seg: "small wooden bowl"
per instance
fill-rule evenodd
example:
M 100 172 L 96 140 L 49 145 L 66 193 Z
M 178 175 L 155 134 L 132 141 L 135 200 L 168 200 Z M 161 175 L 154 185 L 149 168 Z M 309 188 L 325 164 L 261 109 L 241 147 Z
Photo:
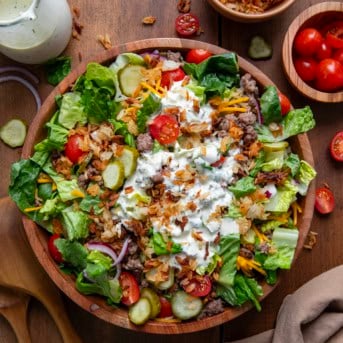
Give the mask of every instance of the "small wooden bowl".
M 116 308 L 109 306 L 101 296 L 86 296 L 78 292 L 75 287 L 75 278 L 62 272 L 49 254 L 47 243 L 49 236 L 47 232 L 25 216 L 23 216 L 23 223 L 28 240 L 38 260 L 54 282 L 68 297 L 85 310 L 102 319 L 112 324 L 136 331 L 159 334 L 177 334 L 193 332 L 204 330 L 232 320 L 252 308 L 251 304 L 245 304 L 240 307 L 228 307 L 220 314 L 197 321 L 174 323 L 151 321 L 142 326 L 136 326 L 129 321 L 127 310 L 123 308 Z M 165 50 L 174 50 L 185 52 L 193 48 L 207 49 L 214 54 L 220 54 L 228 51 L 218 47 L 204 42 L 171 38 L 161 38 L 157 39 L 150 39 L 133 42 L 118 46 L 95 57 L 91 61 L 109 65 L 118 54 L 125 52 L 135 52 L 139 53 L 154 49 Z M 29 129 L 23 150 L 22 157 L 27 158 L 32 155 L 34 145 L 46 136 L 45 124 L 56 111 L 55 96 L 67 92 L 78 77 L 86 71 L 87 62 L 84 62 L 68 75 L 52 92 L 46 100 L 32 123 Z M 295 254 L 295 258 L 300 254 L 309 230 L 313 214 L 315 186 L 312 182 L 306 197 L 300 199 L 300 204 L 303 210 L 299 217 L 298 223 L 299 231 L 299 238 Z M 293 151 L 299 154 L 300 158 L 314 166 L 312 151 L 306 133 L 293 138 L 290 142 Z M 239 64 L 242 73 L 248 72 L 255 78 L 261 88 L 274 83 L 258 69 L 242 58 L 239 58 Z M 276 285 L 272 286 L 262 283 L 264 294 L 263 298 L 267 296 L 275 289 Z
M 222 15 L 228 18 L 238 22 L 248 23 L 252 23 L 266 21 L 282 13 L 296 1 L 294 0 L 284 0 L 262 13 L 257 13 L 253 14 L 240 12 L 235 10 L 224 4 L 219 0 L 208 0 L 209 3 Z
M 282 49 L 282 54 L 283 68 L 287 78 L 295 89 L 308 98 L 321 102 L 330 103 L 336 103 L 343 102 L 343 91 L 329 93 L 320 91 L 310 86 L 300 78 L 295 69 L 293 61 L 293 44 L 296 34 L 301 30 L 307 27 L 312 27 L 316 28 L 328 23 L 333 22 L 333 20 L 343 20 L 343 2 L 324 2 L 310 7 L 305 10 L 293 20 L 285 36 Z

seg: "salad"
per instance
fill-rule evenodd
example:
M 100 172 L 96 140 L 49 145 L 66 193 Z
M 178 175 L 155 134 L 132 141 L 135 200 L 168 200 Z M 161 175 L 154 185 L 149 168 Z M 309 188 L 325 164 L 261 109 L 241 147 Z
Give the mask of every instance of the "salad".
M 260 311 L 261 282 L 273 284 L 277 281 L 277 270 L 290 268 L 298 240 L 297 217 L 301 210 L 298 197 L 305 196 L 310 183 L 316 174 L 315 170 L 290 149 L 288 138 L 313 128 L 315 124 L 311 108 L 291 109 L 288 99 L 273 86 L 260 89 L 250 74 L 240 74 L 236 53 L 230 52 L 218 55 L 194 48 L 185 55 L 176 51 L 155 51 L 142 54 L 126 53 L 119 55 L 109 67 L 92 62 L 67 93 L 56 98 L 57 111 L 46 125 L 47 137 L 35 145 L 33 157 L 13 163 L 9 194 L 25 214 L 51 233 L 48 245 L 51 255 L 62 270 L 75 276 L 75 286 L 82 294 L 100 294 L 112 305 L 128 307 L 129 318 L 135 325 L 143 324 L 150 319 L 173 322 L 202 318 L 220 313 L 228 306 L 239 306 L 249 301 Z

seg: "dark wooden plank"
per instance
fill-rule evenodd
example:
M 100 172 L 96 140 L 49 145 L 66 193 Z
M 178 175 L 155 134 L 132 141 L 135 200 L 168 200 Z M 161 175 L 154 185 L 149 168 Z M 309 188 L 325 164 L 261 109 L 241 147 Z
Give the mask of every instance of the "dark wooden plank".
M 307 7 L 320 1 L 303 0 L 297 2 L 283 14 L 268 22 L 256 24 L 241 24 L 222 18 L 222 39 L 221 46 L 236 51 L 259 68 L 271 78 L 283 92 L 289 96 L 295 107 L 310 105 L 314 113 L 317 124 L 315 129 L 308 133 L 313 152 L 318 175 L 316 181 L 318 186 L 326 181 L 335 193 L 336 201 L 336 210 L 328 216 L 320 216 L 315 213 L 311 227 L 312 231 L 318 232 L 318 242 L 312 251 L 305 250 L 301 253 L 292 270 L 288 272 L 276 290 L 262 302 L 262 312 L 258 313 L 253 310 L 225 325 L 225 341 L 246 337 L 261 332 L 274 326 L 278 310 L 284 297 L 294 291 L 313 277 L 333 267 L 343 263 L 343 252 L 341 248 L 343 244 L 343 236 L 341 232 L 341 222 L 343 215 L 342 203 L 343 199 L 342 185 L 343 181 L 342 165 L 333 162 L 329 155 L 328 148 L 329 143 L 335 132 L 343 129 L 343 104 L 324 104 L 312 101 L 298 94 L 288 82 L 282 70 L 281 49 L 283 38 L 290 24 L 297 15 Z M 247 52 L 250 39 L 257 34 L 262 35 L 272 44 L 274 52 L 271 59 L 257 62 L 249 59 Z

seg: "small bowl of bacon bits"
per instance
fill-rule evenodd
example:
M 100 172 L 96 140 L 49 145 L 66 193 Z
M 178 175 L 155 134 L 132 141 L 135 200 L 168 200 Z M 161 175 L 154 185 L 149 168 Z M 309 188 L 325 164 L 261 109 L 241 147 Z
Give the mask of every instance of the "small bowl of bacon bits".
M 222 15 L 226 17 L 235 21 L 249 23 L 259 22 L 268 20 L 283 12 L 296 1 L 294 0 L 208 0 L 209 3 Z
M 312 99 L 320 102 L 331 103 L 343 102 L 343 2 L 324 2 L 310 7 L 297 16 L 290 26 L 284 39 L 282 51 L 283 66 L 286 75 L 291 84 L 302 94 Z

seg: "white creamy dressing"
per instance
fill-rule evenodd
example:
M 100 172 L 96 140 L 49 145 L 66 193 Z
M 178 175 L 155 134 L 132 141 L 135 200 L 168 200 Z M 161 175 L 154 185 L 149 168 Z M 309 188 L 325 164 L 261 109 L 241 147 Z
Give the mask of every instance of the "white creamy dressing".
M 129 194 L 121 193 L 117 203 L 120 206 L 116 208 L 114 218 L 121 221 L 118 225 L 125 224 L 125 220 L 132 219 L 143 219 L 147 214 L 147 207 L 138 207 L 136 203 L 147 198 L 145 190 L 151 188 L 153 184 L 151 177 L 161 172 L 163 166 L 168 165 L 170 177 L 165 176 L 163 181 L 166 187 L 165 192 L 169 191 L 175 194 L 183 194 L 178 203 L 180 210 L 178 214 L 171 217 L 167 226 L 163 224 L 163 218 L 151 218 L 153 230 L 157 232 L 166 233 L 176 243 L 181 245 L 184 254 L 194 257 L 198 263 L 198 267 L 205 267 L 210 263 L 213 256 L 218 250 L 218 246 L 214 242 L 218 235 L 223 236 L 234 233 L 238 233 L 238 224 L 232 219 L 214 215 L 223 207 L 228 207 L 233 199 L 233 194 L 227 189 L 227 185 L 232 181 L 234 171 L 237 165 L 234 156 L 239 153 L 239 149 L 231 150 L 220 168 L 210 167 L 212 163 L 218 161 L 221 155 L 219 151 L 221 138 L 211 136 L 205 139 L 201 147 L 197 147 L 190 149 L 183 149 L 175 142 L 174 152 L 164 151 L 142 153 L 138 159 L 136 171 L 124 184 L 124 188 L 132 186 L 135 191 Z M 191 91 L 187 94 L 179 81 L 170 89 L 162 100 L 162 110 L 167 107 L 176 106 L 187 111 L 187 121 L 192 122 L 196 121 L 205 122 L 210 125 L 211 121 L 209 114 L 213 109 L 208 105 L 201 106 L 200 113 L 195 113 L 193 107 L 193 98 L 197 98 Z M 179 185 L 174 183 L 177 178 L 175 174 L 189 166 L 197 172 L 194 185 L 188 188 L 183 184 Z M 183 229 L 175 223 L 175 219 L 181 221 L 184 216 L 188 220 Z M 186 207 L 192 201 L 196 206 L 196 210 L 191 210 Z M 202 240 L 194 239 L 194 233 L 200 235 Z M 170 264 L 178 264 L 175 260 L 171 259 Z
M 31 6 L 34 0 L 0 0 L 0 51 L 9 57 L 19 62 L 33 64 L 44 62 L 59 55 L 65 48 L 71 36 L 72 28 L 72 18 L 69 6 L 66 0 L 42 0 L 38 1 L 36 6 Z M 25 18 L 11 24 L 4 26 L 4 23 L 22 17 L 25 13 Z

